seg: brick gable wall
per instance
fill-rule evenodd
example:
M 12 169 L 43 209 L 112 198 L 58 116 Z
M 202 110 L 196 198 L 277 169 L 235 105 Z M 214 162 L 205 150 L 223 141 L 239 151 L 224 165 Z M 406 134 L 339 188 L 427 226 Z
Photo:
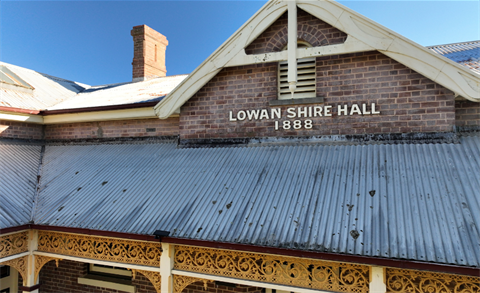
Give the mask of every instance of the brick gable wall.
M 155 118 L 154 119 L 130 120 L 120 121 L 122 120 L 110 121 L 75 123 L 58 124 L 52 125 L 47 125 L 45 131 L 45 139 L 52 140 L 74 139 L 97 138 L 139 137 L 170 136 L 177 136 L 179 133 L 178 127 L 179 121 L 179 117 L 162 120 Z
M 321 20 L 298 8 L 297 13 L 298 39 L 309 43 L 313 46 L 323 46 L 327 45 L 340 44 L 345 42 L 347 35 L 343 32 Z M 287 43 L 288 33 L 288 16 L 286 12 L 245 49 L 247 54 L 258 54 L 270 52 L 277 52 L 282 50 Z
M 249 120 L 229 122 L 229 111 L 264 109 L 271 110 L 267 102 L 277 99 L 277 63 L 258 64 L 224 69 L 181 107 L 180 128 L 180 139 L 241 138 L 262 137 L 336 135 L 382 133 L 439 132 L 453 131 L 455 123 L 455 105 L 453 92 L 439 85 L 379 52 L 366 52 L 353 54 L 317 58 L 317 96 L 324 96 L 324 105 L 332 105 L 332 116 L 311 118 L 314 125 L 312 129 L 288 130 L 274 130 L 274 120 Z M 381 115 L 371 115 L 337 116 L 337 105 L 350 105 L 354 103 L 375 103 Z M 294 106 L 281 107 L 283 114 L 286 108 Z M 287 119 L 284 114 L 280 122 Z M 298 105 L 299 107 L 316 105 Z
M 455 101 L 455 125 L 460 128 L 469 129 L 480 129 L 480 103 L 473 102 L 469 101 Z

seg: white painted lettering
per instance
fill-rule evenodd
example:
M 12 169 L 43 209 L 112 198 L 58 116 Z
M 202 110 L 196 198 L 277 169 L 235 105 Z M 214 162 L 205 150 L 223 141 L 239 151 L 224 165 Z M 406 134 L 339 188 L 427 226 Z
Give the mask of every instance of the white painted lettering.
M 260 110 L 246 110 L 247 114 L 249 120 L 253 120 L 251 119 L 253 118 L 257 120 L 258 119 Z
M 287 117 L 290 118 L 294 118 L 296 117 L 295 108 L 287 108 L 287 113 L 288 113 Z
M 338 116 L 344 115 L 348 115 L 348 105 L 338 105 Z
M 350 111 L 350 115 L 356 114 L 360 114 L 358 115 L 362 114 L 360 109 L 358 105 L 359 104 L 353 104 Z
M 276 118 L 280 119 L 281 117 L 281 109 L 279 108 L 274 108 L 276 109 L 271 109 L 271 119 L 275 119 Z
M 237 121 L 237 120 L 234 116 L 233 118 L 233 114 L 231 110 L 229 113 L 229 121 Z
M 308 107 L 308 117 L 311 118 L 312 116 L 312 107 Z
M 243 121 L 246 117 L 246 115 L 244 111 L 241 111 L 237 112 L 237 119 L 241 121 Z
M 266 109 L 263 109 L 261 110 L 260 119 L 269 119 L 268 111 Z
M 324 109 L 324 115 L 328 117 L 332 116 L 331 111 L 330 113 L 332 106 L 325 106 Z
M 367 115 L 372 114 L 368 111 L 367 110 L 367 105 L 366 104 L 362 104 L 363 112 L 362 110 L 363 114 L 363 115 Z
M 380 114 L 380 111 L 376 111 L 375 104 L 376 103 L 372 103 L 371 106 L 372 115 L 373 114 Z
M 316 116 L 322 117 L 322 112 L 323 108 L 319 106 L 315 106 L 314 109 L 314 117 L 318 117 Z
M 298 109 L 298 116 L 296 117 L 301 118 L 303 114 L 303 117 L 307 117 L 307 107 L 303 107 L 303 110 L 300 106 Z

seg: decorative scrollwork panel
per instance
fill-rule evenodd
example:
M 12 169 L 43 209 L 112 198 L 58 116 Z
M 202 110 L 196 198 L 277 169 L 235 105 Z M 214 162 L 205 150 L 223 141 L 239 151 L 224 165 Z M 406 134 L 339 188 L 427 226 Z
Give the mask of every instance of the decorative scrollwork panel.
M 394 293 L 406 292 L 419 293 L 428 292 L 443 293 L 480 293 L 480 277 L 475 277 L 438 273 L 419 271 L 395 269 L 386 269 L 387 281 L 387 293 Z
M 100 260 L 159 267 L 161 254 L 161 247 L 159 243 L 128 240 L 113 238 L 108 238 L 75 234 L 62 233 L 43 231 L 39 231 L 38 251 L 50 252 L 60 254 Z
M 28 251 L 28 230 L 23 232 L 17 233 L 4 236 L 0 236 L 0 258 L 6 257 L 12 255 Z
M 195 247 L 175 246 L 175 269 L 256 281 L 300 287 L 341 292 L 369 292 L 369 267 L 361 265 L 331 262 L 309 259 L 258 254 L 254 253 L 208 249 Z

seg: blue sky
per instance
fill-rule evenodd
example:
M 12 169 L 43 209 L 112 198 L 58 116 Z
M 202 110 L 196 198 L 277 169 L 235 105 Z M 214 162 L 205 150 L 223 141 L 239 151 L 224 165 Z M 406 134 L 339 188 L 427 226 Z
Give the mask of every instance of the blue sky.
M 131 64 L 133 56 L 133 42 L 129 32 L 133 26 L 143 24 L 150 26 L 166 36 L 169 42 L 166 58 L 167 75 L 190 73 L 259 9 L 267 1 L 9 1 L 1 0 L 0 5 L 0 60 L 9 63 L 33 69 L 40 72 L 92 85 L 106 84 L 131 81 Z M 338 1 L 344 5 L 403 35 L 424 46 L 476 40 L 480 40 L 480 0 L 471 1 Z

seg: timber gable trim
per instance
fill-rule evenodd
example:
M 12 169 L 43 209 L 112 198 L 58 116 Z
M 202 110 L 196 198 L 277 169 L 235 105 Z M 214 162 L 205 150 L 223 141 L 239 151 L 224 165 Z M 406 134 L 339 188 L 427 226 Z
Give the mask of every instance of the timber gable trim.
M 376 50 L 386 55 L 449 89 L 459 96 L 474 102 L 480 102 L 480 77 L 466 68 L 402 36 L 334 1 L 314 1 L 296 0 L 297 7 L 305 11 L 348 34 L 347 40 L 344 44 L 338 45 L 315 47 L 309 49 L 308 56 L 313 57 L 333 55 Z M 266 4 L 221 46 L 198 67 L 169 94 L 154 107 L 156 114 L 160 119 L 166 119 L 187 101 L 223 68 L 227 67 L 286 60 L 287 54 L 283 52 L 252 55 L 247 55 L 244 49 L 286 11 L 288 1 L 284 0 L 270 1 Z M 297 55 L 297 58 L 308 57 Z

